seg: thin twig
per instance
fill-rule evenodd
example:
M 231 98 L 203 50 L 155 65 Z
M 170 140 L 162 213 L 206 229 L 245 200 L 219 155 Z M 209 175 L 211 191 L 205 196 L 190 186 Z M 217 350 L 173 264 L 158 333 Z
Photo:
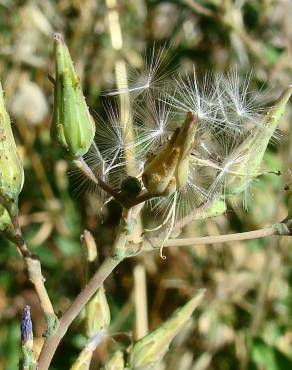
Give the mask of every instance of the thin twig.
M 197 13 L 201 15 L 203 15 L 207 17 L 214 17 L 215 15 L 213 11 L 197 2 L 194 0 L 184 0 L 184 3 L 190 7 L 193 10 Z
M 39 359 L 39 370 L 47 370 L 49 367 L 56 350 L 61 340 L 66 333 L 68 328 L 72 322 L 101 285 L 102 285 L 104 281 L 111 273 L 114 269 L 120 262 L 119 260 L 111 258 L 107 258 L 100 267 L 99 269 L 89 281 L 87 285 L 79 294 L 67 310 L 60 319 L 59 323 L 59 327 L 54 335 L 47 339 L 42 349 Z
M 31 257 L 25 257 L 25 262 L 27 267 L 29 278 L 32 283 L 34 286 L 40 302 L 40 304 L 45 315 L 47 320 L 49 315 L 51 315 L 55 316 L 54 310 L 52 305 L 47 291 L 44 284 L 45 280 L 42 274 L 41 268 L 41 264 L 39 260 L 35 258 Z
M 134 271 L 134 279 L 135 287 L 134 285 L 135 309 L 135 313 L 136 331 L 135 335 L 136 341 L 148 334 L 148 315 L 147 308 L 148 310 L 147 296 L 147 292 L 146 275 L 145 266 L 140 263 L 135 266 Z
M 41 271 L 41 266 L 40 262 L 37 257 L 32 255 L 24 240 L 20 226 L 19 221 L 18 211 L 16 212 L 14 208 L 18 205 L 14 203 L 9 203 L 4 197 L 0 196 L 0 202 L 7 210 L 10 216 L 12 223 L 11 230 L 12 228 L 11 234 L 9 238 L 16 246 L 26 265 L 28 273 L 29 279 L 34 286 L 40 302 L 41 307 L 45 315 L 48 324 L 49 324 L 48 320 L 54 318 L 56 319 L 55 313 L 48 294 L 44 284 L 45 279 L 44 278 Z
M 123 217 L 120 223 L 120 227 L 113 246 L 114 258 L 110 257 L 105 260 L 98 270 L 89 281 L 85 288 L 82 290 L 59 320 L 59 325 L 55 333 L 47 339 L 42 349 L 39 359 L 39 370 L 47 370 L 49 367 L 56 350 L 61 340 L 66 333 L 69 326 L 99 288 L 114 269 L 123 259 L 125 255 L 125 248 L 128 241 L 129 232 L 125 226 L 125 221 Z
M 15 243 L 23 258 L 28 272 L 29 279 L 34 286 L 40 302 L 40 304 L 47 320 L 47 322 L 51 315 L 51 318 L 56 318 L 53 307 L 50 300 L 49 296 L 44 284 L 45 280 L 42 274 L 41 268 L 41 264 L 38 258 L 32 255 L 23 238 L 19 223 L 18 216 L 12 217 L 12 219 L 16 234 Z
M 140 194 L 135 198 L 130 200 L 130 202 L 129 202 L 131 206 L 132 207 L 139 204 L 154 198 L 159 196 L 157 195 L 152 195 L 154 194 L 147 192 L 149 191 L 145 191 Z
M 288 220 L 280 224 L 276 224 L 270 227 L 248 232 L 230 234 L 213 236 L 197 237 L 186 238 L 170 239 L 166 241 L 164 247 L 179 247 L 199 245 L 203 245 L 237 241 L 257 239 L 271 236 L 276 235 L 281 235 L 292 236 L 292 220 Z M 128 256 L 139 255 L 139 254 L 149 252 L 160 248 L 161 244 L 161 238 L 151 238 L 149 239 L 144 239 L 142 243 L 137 244 L 131 243 L 127 248 Z
M 95 176 L 95 175 L 87 164 L 82 157 L 79 158 L 73 161 L 77 168 L 79 168 L 86 177 L 91 181 L 97 185 L 107 193 L 109 194 L 117 200 L 122 203 L 124 200 L 123 196 L 115 189 L 105 182 L 99 177 Z
M 212 244 L 228 242 L 245 240 L 261 238 L 273 235 L 277 235 L 279 233 L 272 227 L 267 228 L 248 232 L 229 234 L 225 235 L 212 236 L 200 237 L 196 237 L 176 239 L 171 239 L 167 241 L 165 246 L 169 247 L 182 246 L 194 245 L 207 244 Z
M 95 175 L 87 164 L 81 156 L 78 160 L 74 160 L 74 163 L 78 169 L 80 169 L 85 176 L 96 185 L 100 186 L 100 188 L 110 195 L 121 204 L 124 208 L 130 208 L 135 206 L 146 201 L 156 196 L 146 191 L 134 198 L 129 198 L 127 197 L 116 189 L 113 188 L 99 177 Z

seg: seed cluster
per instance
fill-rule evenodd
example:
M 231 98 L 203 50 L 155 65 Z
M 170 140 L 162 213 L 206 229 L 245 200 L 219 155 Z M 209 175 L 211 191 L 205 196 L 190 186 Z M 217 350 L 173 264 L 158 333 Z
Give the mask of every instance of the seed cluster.
M 173 71 L 169 72 L 165 66 L 167 57 L 165 49 L 156 50 L 153 48 L 141 71 L 134 71 L 134 77 L 127 86 L 105 93 L 104 114 L 96 116 L 96 139 L 86 158 L 93 171 L 114 187 L 118 187 L 126 174 L 126 165 L 130 161 L 137 170 L 136 176 L 140 179 L 146 189 L 155 193 L 155 189 L 147 183 L 151 173 L 154 180 L 159 178 L 160 184 L 165 180 L 156 167 L 160 164 L 166 177 L 169 172 L 159 157 L 172 140 L 176 132 L 182 128 L 188 113 L 196 117 L 196 129 L 190 134 L 186 135 L 180 145 L 179 150 L 191 146 L 181 159 L 185 161 L 184 174 L 185 178 L 181 186 L 172 186 L 171 190 L 163 194 L 156 190 L 156 197 L 147 202 L 155 213 L 164 213 L 166 219 L 182 219 L 199 207 L 239 194 L 243 194 L 243 203 L 246 208 L 250 186 L 255 178 L 260 175 L 260 164 L 269 141 L 277 136 L 276 125 L 270 127 L 268 110 L 261 108 L 259 102 L 259 93 L 254 95 L 249 90 L 251 73 L 241 80 L 237 71 L 233 70 L 225 74 L 207 74 L 199 81 L 194 67 L 190 76 L 175 75 Z M 127 110 L 121 108 L 120 103 L 126 96 L 130 104 Z

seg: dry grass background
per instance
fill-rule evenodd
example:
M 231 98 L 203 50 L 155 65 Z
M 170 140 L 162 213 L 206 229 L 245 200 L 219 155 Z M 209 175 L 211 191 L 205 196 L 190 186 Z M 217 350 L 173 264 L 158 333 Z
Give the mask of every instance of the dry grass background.
M 24 163 L 26 180 L 20 201 L 21 223 L 28 243 L 41 260 L 47 281 L 47 287 L 57 311 L 63 311 L 82 286 L 83 269 L 80 236 L 85 227 L 92 231 L 102 254 L 106 254 L 112 242 L 120 211 L 113 205 L 107 208 L 103 225 L 98 199 L 80 187 L 78 178 L 67 176 L 68 167 L 57 148 L 52 145 L 49 135 L 50 116 L 52 111 L 52 87 L 47 75 L 53 72 L 52 35 L 55 30 L 63 32 L 82 82 L 89 106 L 98 112 L 100 91 L 113 87 L 115 61 L 121 57 L 136 67 L 142 66 L 144 46 L 168 44 L 172 62 L 182 72 L 189 70 L 194 62 L 199 73 L 207 70 L 224 71 L 235 65 L 242 74 L 253 70 L 252 87 L 255 91 L 264 84 L 268 103 L 272 102 L 292 80 L 292 3 L 288 0 L 237 1 L 225 0 L 186 0 L 176 1 L 134 0 L 130 1 L 100 0 L 20 1 L 0 0 L 0 74 L 13 122 L 13 127 Z M 139 282 L 133 273 L 138 264 L 145 265 L 147 282 L 149 327 L 154 329 L 177 308 L 189 299 L 198 288 L 207 288 L 206 298 L 195 314 L 194 319 L 176 339 L 161 368 L 169 370 L 239 369 L 284 370 L 292 368 L 292 263 L 291 242 L 287 237 L 224 244 L 179 248 L 167 250 L 167 260 L 163 260 L 155 253 L 123 262 L 105 284 L 112 313 L 111 331 L 113 335 L 95 353 L 92 369 L 100 368 L 113 349 L 126 348 L 131 342 L 135 326 L 135 301 L 139 300 Z M 281 176 L 271 175 L 264 176 L 255 184 L 248 213 L 239 208 L 234 212 L 231 207 L 226 214 L 207 221 L 191 223 L 183 232 L 188 236 L 211 235 L 252 230 L 283 220 L 287 212 L 284 188 L 292 168 L 291 103 L 281 125 L 283 139 L 278 146 L 271 146 L 265 156 L 265 168 L 269 171 L 281 171 Z M 31 304 L 35 335 L 40 348 L 44 323 L 34 290 L 28 282 L 23 263 L 13 246 L 1 239 L 0 258 L 0 369 L 11 370 L 16 369 L 20 351 L 19 338 L 19 317 L 24 304 Z M 55 358 L 52 369 L 68 369 L 85 343 L 84 326 L 81 316 L 72 326 Z M 109 11 L 112 7 L 116 12 L 122 32 L 123 47 L 118 51 L 113 48 L 109 30 Z

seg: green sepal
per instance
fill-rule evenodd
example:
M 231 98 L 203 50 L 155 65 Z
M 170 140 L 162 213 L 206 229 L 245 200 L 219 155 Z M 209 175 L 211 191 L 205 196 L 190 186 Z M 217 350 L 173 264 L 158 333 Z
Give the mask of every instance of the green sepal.
M 227 180 L 225 194 L 228 195 L 241 194 L 246 188 L 246 184 L 257 177 L 260 173 L 260 166 L 270 140 L 278 126 L 286 108 L 286 106 L 292 93 L 292 85 L 290 85 L 278 100 L 274 107 L 268 111 L 263 123 L 252 133 L 248 136 L 236 150 L 236 152 L 242 159 L 240 163 L 230 167 L 229 169 L 230 173 L 235 172 L 239 174 L 232 174 Z
M 201 291 L 183 306 L 176 310 L 170 318 L 162 324 L 158 328 L 135 343 L 131 351 L 130 368 L 137 370 L 149 370 L 155 368 L 162 360 L 169 348 L 170 343 L 181 330 L 190 318 L 193 312 L 201 302 L 204 296 L 205 291 Z

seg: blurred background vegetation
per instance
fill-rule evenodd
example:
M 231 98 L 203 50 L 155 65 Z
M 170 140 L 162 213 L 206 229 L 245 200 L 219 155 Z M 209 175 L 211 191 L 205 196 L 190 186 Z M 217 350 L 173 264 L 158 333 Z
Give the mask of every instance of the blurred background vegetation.
M 292 82 L 292 2 L 288 0 L 179 0 L 175 1 L 135 0 L 94 0 L 26 1 L 0 0 L 0 74 L 16 138 L 25 168 L 25 185 L 20 197 L 21 223 L 28 245 L 40 257 L 48 291 L 57 312 L 63 312 L 82 287 L 84 272 L 84 257 L 79 237 L 85 228 L 91 230 L 95 236 L 101 255 L 106 255 L 113 240 L 119 214 L 116 205 L 110 205 L 101 216 L 99 200 L 87 190 L 76 176 L 68 176 L 69 169 L 60 152 L 51 142 L 49 132 L 53 88 L 47 76 L 54 74 L 52 33 L 56 30 L 63 33 L 81 79 L 87 101 L 92 110 L 99 111 L 101 91 L 114 87 L 114 62 L 121 56 L 130 64 L 138 68 L 142 66 L 144 49 L 153 45 L 168 45 L 173 64 L 182 73 L 191 69 L 194 62 L 199 74 L 209 70 L 224 71 L 236 66 L 242 75 L 253 70 L 252 89 L 256 91 L 264 85 L 268 105 Z M 186 302 L 198 288 L 207 288 L 206 298 L 195 314 L 194 319 L 176 339 L 161 368 L 169 370 L 246 369 L 284 370 L 292 369 L 292 259 L 291 242 L 287 237 L 265 239 L 221 245 L 174 248 L 167 251 L 167 260 L 161 260 L 157 252 L 123 262 L 106 282 L 105 286 L 112 314 L 111 329 L 113 335 L 95 353 L 92 369 L 99 369 L 108 357 L 112 349 L 125 348 L 131 343 L 135 326 L 135 303 L 133 269 L 139 262 L 145 266 L 147 277 L 149 325 L 153 330 L 178 307 Z M 254 187 L 248 214 L 239 207 L 235 212 L 230 208 L 226 215 L 187 225 L 184 235 L 211 235 L 252 230 L 283 220 L 287 213 L 284 185 L 289 181 L 289 168 L 292 169 L 292 133 L 291 124 L 292 110 L 290 105 L 280 127 L 284 134 L 279 146 L 271 146 L 265 156 L 265 170 L 282 172 L 280 176 L 272 175 L 262 176 Z M 1 238 L 0 260 L 0 369 L 16 370 L 20 351 L 19 320 L 23 306 L 28 303 L 31 308 L 37 347 L 41 346 L 45 324 L 35 292 L 28 280 L 24 265 L 14 246 Z M 51 369 L 68 369 L 86 341 L 82 315 L 72 325 L 56 355 Z M 108 25 L 109 10 L 113 5 L 118 12 L 123 44 L 121 51 L 116 51 L 112 46 Z

